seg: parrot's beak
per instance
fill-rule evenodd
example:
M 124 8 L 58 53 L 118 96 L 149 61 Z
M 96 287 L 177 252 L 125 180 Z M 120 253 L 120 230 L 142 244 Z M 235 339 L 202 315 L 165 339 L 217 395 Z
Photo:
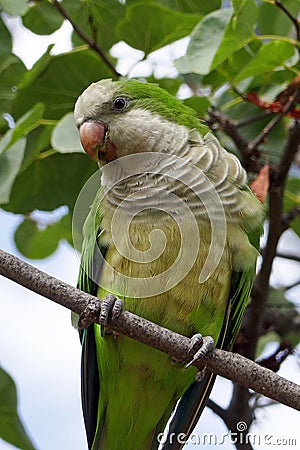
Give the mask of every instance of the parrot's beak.
M 102 161 L 109 162 L 117 158 L 116 149 L 114 145 L 110 142 L 109 137 L 108 126 L 98 121 L 86 121 L 81 124 L 79 128 L 81 142 L 84 149 L 89 156 L 97 162 Z

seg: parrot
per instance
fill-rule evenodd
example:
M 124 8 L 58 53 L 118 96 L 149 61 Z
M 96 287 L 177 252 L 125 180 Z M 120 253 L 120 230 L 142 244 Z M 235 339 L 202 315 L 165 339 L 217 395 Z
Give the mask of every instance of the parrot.
M 83 227 L 83 238 L 78 288 L 106 301 L 102 308 L 105 314 L 103 325 L 92 323 L 80 330 L 82 349 L 82 405 L 89 450 L 130 450 L 181 449 L 194 429 L 205 406 L 216 377 L 207 367 L 200 372 L 192 365 L 186 369 L 185 362 L 173 360 L 169 355 L 130 338 L 110 332 L 105 325 L 110 314 L 119 315 L 122 308 L 166 328 L 195 340 L 204 353 L 210 350 L 212 339 L 217 348 L 230 350 L 237 335 L 243 314 L 249 300 L 255 275 L 263 217 L 263 204 L 250 189 L 245 171 L 237 157 L 223 148 L 217 138 L 192 108 L 156 84 L 134 79 L 121 80 L 103 79 L 86 87 L 75 103 L 74 116 L 83 148 L 87 154 L 97 162 L 101 173 L 101 180 Z

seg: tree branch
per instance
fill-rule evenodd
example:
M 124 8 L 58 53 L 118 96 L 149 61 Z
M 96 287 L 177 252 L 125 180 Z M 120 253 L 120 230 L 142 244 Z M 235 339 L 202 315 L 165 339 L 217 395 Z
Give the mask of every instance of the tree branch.
M 217 121 L 221 128 L 231 139 L 232 139 L 240 153 L 242 157 L 242 162 L 247 171 L 259 172 L 259 165 L 257 159 L 259 155 L 257 151 L 249 148 L 250 143 L 241 135 L 235 122 L 221 111 L 214 107 L 209 110 L 209 118 L 208 124 L 210 125 Z
M 97 53 L 109 68 L 116 77 L 120 77 L 121 75 L 115 68 L 111 61 L 109 59 L 104 51 L 97 45 L 96 41 L 90 38 L 85 32 L 81 30 L 78 26 L 73 20 L 58 0 L 51 0 L 52 3 L 65 19 L 69 21 L 73 28 L 76 34 L 85 42 L 89 45 L 89 47 Z
M 274 178 L 273 182 L 274 188 L 280 185 L 284 185 L 286 179 L 292 163 L 293 163 L 296 154 L 299 148 L 300 142 L 300 121 L 294 120 L 290 126 L 286 144 L 282 153 L 281 158 L 277 166 L 274 171 L 273 176 L 276 180 Z
M 210 370 L 217 374 L 237 382 L 241 385 L 252 389 L 290 407 L 300 410 L 300 386 L 279 376 L 271 371 L 261 367 L 257 364 L 239 355 L 218 349 L 214 349 L 202 358 L 201 362 L 194 363 L 199 368 L 206 364 Z M 86 309 L 88 304 L 92 304 L 94 308 L 93 322 L 99 323 L 99 315 L 102 303 L 99 299 L 77 289 L 45 273 L 14 256 L 0 250 L 0 274 L 13 281 L 73 311 L 78 314 L 82 314 Z M 118 318 L 113 320 L 107 328 L 142 342 L 168 354 L 180 361 L 188 361 L 191 357 L 189 352 L 190 346 L 190 339 L 152 323 L 127 311 L 123 311 Z
M 235 122 L 235 126 L 238 128 L 244 127 L 263 119 L 264 119 L 270 115 L 272 114 L 272 112 L 267 110 L 257 114 L 240 120 Z
M 267 299 L 270 277 L 274 258 L 276 257 L 277 247 L 280 238 L 285 229 L 282 217 L 283 201 L 283 195 L 286 178 L 291 165 L 300 143 L 300 123 L 297 121 L 293 121 L 289 129 L 287 141 L 278 165 L 273 165 L 270 172 L 269 219 L 269 227 L 266 246 L 264 248 L 262 265 L 254 283 L 252 291 L 251 310 L 247 317 L 247 323 L 245 324 L 246 334 L 249 338 L 249 344 L 245 347 L 245 351 L 243 354 L 253 360 L 258 339 L 260 335 L 260 328 L 262 324 L 263 313 Z
M 224 409 L 212 400 L 210 399 L 207 400 L 206 406 L 209 408 L 217 415 L 222 419 L 226 426 L 227 426 L 226 419 L 226 409 Z

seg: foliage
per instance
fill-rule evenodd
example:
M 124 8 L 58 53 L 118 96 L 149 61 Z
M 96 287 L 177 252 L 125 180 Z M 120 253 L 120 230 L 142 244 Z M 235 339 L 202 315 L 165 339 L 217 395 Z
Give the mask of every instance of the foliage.
M 15 383 L 8 373 L 6 372 L 0 367 L 0 438 L 1 438 L 13 445 L 24 450 L 34 450 L 34 446 L 26 433 L 23 425 L 18 415 L 17 408 L 17 395 Z
M 281 113 L 280 119 L 264 134 L 265 127 L 279 114 L 266 107 L 266 102 L 274 106 L 276 101 L 285 109 L 289 98 L 281 94 L 287 92 L 290 86 L 299 86 L 300 65 L 299 60 L 299 25 L 294 19 L 300 12 L 299 0 L 234 0 L 226 2 L 221 10 L 221 0 L 123 0 L 64 0 L 16 1 L 0 0 L 1 17 L 0 22 L 0 181 L 0 203 L 3 209 L 25 217 L 15 234 L 15 240 L 19 250 L 29 258 L 43 258 L 54 252 L 60 240 L 65 239 L 71 243 L 71 214 L 80 189 L 97 167 L 83 154 L 72 116 L 74 103 L 79 94 L 91 83 L 102 78 L 118 78 L 116 63 L 109 53 L 114 44 L 123 41 L 128 45 L 143 52 L 143 60 L 147 60 L 149 54 L 186 36 L 190 36 L 186 54 L 173 62 L 179 74 L 174 78 L 156 79 L 154 68 L 147 78 L 175 94 L 183 84 L 189 87 L 190 96 L 185 100 L 214 130 L 225 147 L 239 156 L 247 169 L 258 170 L 265 162 L 278 163 L 286 144 L 289 126 L 297 115 L 297 104 Z M 53 55 L 51 45 L 45 54 L 28 70 L 12 50 L 12 38 L 7 26 L 7 16 L 19 15 L 25 27 L 39 35 L 49 34 L 58 29 L 66 18 L 73 24 L 72 48 L 64 54 Z M 249 165 L 234 136 L 229 137 L 224 126 L 210 114 L 216 109 L 220 111 L 246 141 L 253 144 L 255 164 Z M 299 207 L 299 178 L 295 177 L 288 179 L 284 196 L 284 213 Z M 42 228 L 35 216 L 35 210 L 54 211 L 63 205 L 67 207 L 65 216 Z M 290 225 L 300 236 L 299 216 Z M 21 448 L 31 448 L 20 442 L 13 442 Z M 138 63 L 135 72 L 139 71 Z

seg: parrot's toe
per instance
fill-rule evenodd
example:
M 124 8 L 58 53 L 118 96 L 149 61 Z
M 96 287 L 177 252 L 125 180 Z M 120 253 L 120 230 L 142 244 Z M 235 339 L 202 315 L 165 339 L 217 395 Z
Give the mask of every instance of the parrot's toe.
M 103 336 L 104 329 L 108 324 L 111 319 L 113 320 L 119 317 L 119 316 L 123 309 L 123 301 L 118 298 L 117 298 L 111 294 L 109 294 L 102 300 L 101 307 L 101 311 L 99 317 L 99 322 L 101 325 L 101 333 Z
M 192 336 L 191 340 L 190 351 L 191 354 L 194 353 L 192 360 L 187 364 L 186 364 L 185 368 L 189 367 L 194 363 L 199 360 L 210 351 L 214 348 L 214 339 L 210 336 L 203 337 L 201 334 L 197 334 L 193 336 Z
M 204 367 L 204 368 L 198 371 L 197 372 L 195 376 L 195 381 L 197 382 L 201 382 L 204 378 L 207 372 L 207 366 Z

